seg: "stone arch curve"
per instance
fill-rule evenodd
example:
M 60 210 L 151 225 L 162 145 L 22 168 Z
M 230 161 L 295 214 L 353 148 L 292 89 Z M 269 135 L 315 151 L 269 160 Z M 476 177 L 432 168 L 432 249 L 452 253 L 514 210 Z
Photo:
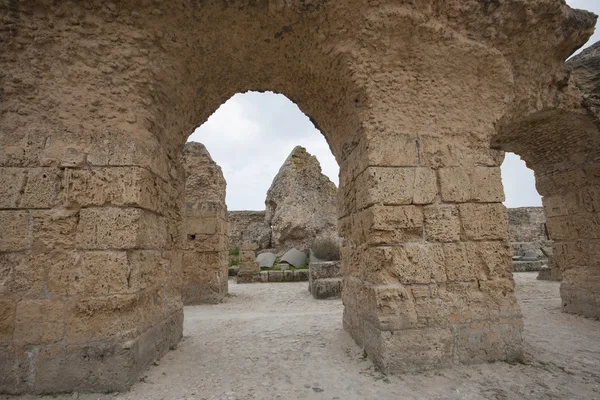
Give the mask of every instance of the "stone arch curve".
M 537 0 L 524 12 L 521 0 L 508 0 L 500 6 L 474 0 L 464 2 L 430 1 L 407 4 L 390 1 L 225 0 L 156 2 L 136 0 L 113 3 L 40 1 L 0 3 L 4 19 L 0 31 L 0 178 L 0 223 L 10 235 L 0 235 L 0 266 L 7 271 L 0 295 L 1 392 L 54 392 L 76 390 L 124 390 L 146 367 L 179 341 L 182 327 L 180 229 L 182 171 L 178 156 L 189 133 L 235 92 L 270 90 L 285 94 L 313 119 L 325 135 L 340 166 L 339 225 L 344 242 L 342 251 L 344 327 L 385 372 L 445 367 L 453 363 L 517 359 L 521 354 L 521 321 L 510 275 L 506 220 L 498 168 L 502 156 L 488 147 L 502 116 L 552 103 L 565 54 L 585 41 L 594 24 L 591 15 L 569 9 L 561 0 Z M 537 55 L 525 59 L 523 48 Z M 523 38 L 516 47 L 511 37 Z

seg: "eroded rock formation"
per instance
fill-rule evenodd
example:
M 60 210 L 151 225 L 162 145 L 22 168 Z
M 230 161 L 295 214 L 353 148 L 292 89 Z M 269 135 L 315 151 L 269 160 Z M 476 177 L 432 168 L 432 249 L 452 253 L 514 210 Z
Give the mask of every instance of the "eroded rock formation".
M 284 163 L 275 177 L 268 191 L 265 203 L 266 207 L 265 221 L 271 228 L 271 247 L 284 250 L 294 247 L 304 250 L 308 249 L 314 241 L 320 238 L 337 238 L 337 187 L 321 172 L 321 167 L 316 157 L 311 155 L 302 146 L 296 146 Z
M 203 144 L 189 141 L 185 146 L 182 155 L 186 177 L 185 186 L 185 200 L 181 215 L 183 220 L 182 227 L 183 268 L 182 299 L 184 304 L 218 303 L 227 294 L 228 282 L 228 235 L 227 210 L 225 202 L 226 190 L 226 183 L 220 167 L 213 160 Z

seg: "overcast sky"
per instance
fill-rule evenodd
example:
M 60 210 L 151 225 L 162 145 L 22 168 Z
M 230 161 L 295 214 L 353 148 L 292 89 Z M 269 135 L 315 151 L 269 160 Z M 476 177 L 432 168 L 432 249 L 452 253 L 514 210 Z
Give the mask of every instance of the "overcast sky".
M 230 210 L 263 210 L 267 191 L 275 175 L 293 148 L 297 145 L 305 146 L 308 151 L 319 159 L 324 173 L 337 185 L 338 181 L 338 166 L 323 136 L 295 104 L 282 95 L 270 93 L 261 93 L 252 92 L 233 96 L 226 102 L 201 126 L 190 136 L 189 140 L 204 143 L 214 160 L 222 167 L 227 183 L 227 205 Z M 507 207 L 539 206 L 542 202 L 535 188 L 533 172 L 525 167 L 524 162 L 515 154 L 507 154 L 502 169 L 502 176 L 505 189 Z M 600 0 L 566 0 L 571 7 L 586 9 L 600 15 Z M 600 32 L 596 32 L 586 46 L 600 40 Z

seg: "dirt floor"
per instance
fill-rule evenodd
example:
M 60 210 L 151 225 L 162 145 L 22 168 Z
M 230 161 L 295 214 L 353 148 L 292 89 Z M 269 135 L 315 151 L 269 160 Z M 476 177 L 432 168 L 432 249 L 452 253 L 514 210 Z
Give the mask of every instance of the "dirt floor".
M 510 365 L 506 363 L 461 367 L 418 375 L 385 376 L 377 371 L 341 327 L 342 305 L 340 300 L 318 301 L 309 296 L 306 283 L 280 283 L 241 285 L 230 282 L 230 296 L 221 305 L 186 307 L 184 338 L 179 347 L 154 365 L 129 392 L 117 394 L 76 394 L 51 397 L 62 399 L 190 399 L 223 400 L 246 399 L 534 399 L 600 399 L 600 321 L 560 313 L 559 283 L 536 281 L 537 273 L 519 273 L 515 275 L 519 300 L 525 317 L 526 364 Z M 29 396 L 10 399 L 33 399 Z

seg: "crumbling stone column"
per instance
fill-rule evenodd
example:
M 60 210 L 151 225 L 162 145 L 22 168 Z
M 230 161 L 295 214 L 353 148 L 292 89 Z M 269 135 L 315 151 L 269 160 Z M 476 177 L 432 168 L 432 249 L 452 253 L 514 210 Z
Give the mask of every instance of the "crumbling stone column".
M 239 256 L 239 270 L 237 276 L 237 283 L 252 283 L 260 281 L 260 272 L 261 272 L 259 264 L 256 260 L 255 250 L 257 249 L 257 245 L 252 243 L 245 243 L 240 247 Z
M 563 311 L 590 317 L 600 317 L 600 185 L 600 164 L 596 163 L 581 166 L 572 170 L 536 175 L 538 192 L 543 195 L 543 202 L 547 218 L 547 225 L 550 237 L 554 242 L 554 267 L 551 274 L 557 279 L 562 279 L 561 294 Z
M 464 156 L 457 159 L 439 154 L 445 148 L 455 148 L 451 142 L 443 139 L 432 140 L 415 137 L 391 135 L 380 143 L 390 146 L 368 147 L 355 162 L 368 166 L 355 177 L 344 177 L 341 190 L 345 195 L 344 203 L 353 204 L 353 210 L 347 210 L 340 223 L 344 240 L 342 263 L 344 279 L 344 327 L 385 371 L 419 370 L 448 365 L 454 361 L 469 362 L 518 359 L 521 355 L 521 335 L 522 325 L 519 308 L 514 295 L 506 210 L 502 204 L 503 194 L 499 166 L 501 158 L 482 148 L 480 154 L 468 154 L 468 149 L 462 149 Z M 391 148 L 392 140 L 399 144 Z
M 178 236 L 181 173 L 168 159 L 163 146 L 149 129 L 151 94 L 143 89 L 151 79 L 150 69 L 135 56 L 143 56 L 144 47 L 131 35 L 118 35 L 121 25 L 103 28 L 114 33 L 112 37 L 96 35 L 94 47 L 82 46 L 87 35 L 81 26 L 85 16 L 74 4 L 36 11 L 27 4 L 12 26 L 14 30 L 0 30 L 0 271 L 0 393 L 126 390 L 149 364 L 177 343 L 182 336 L 181 253 L 175 250 Z M 110 12 L 100 12 L 98 20 L 110 19 Z M 33 45 L 43 35 L 46 45 Z M 100 57 L 95 51 L 105 49 Z
M 220 167 L 213 161 L 205 147 L 199 143 L 191 142 L 186 144 L 183 153 L 183 165 L 186 173 L 185 198 L 182 214 L 183 223 L 182 227 L 183 269 L 182 298 L 184 305 L 208 303 L 219 303 L 228 293 L 228 233 L 227 210 L 225 202 L 226 190 L 226 183 Z

